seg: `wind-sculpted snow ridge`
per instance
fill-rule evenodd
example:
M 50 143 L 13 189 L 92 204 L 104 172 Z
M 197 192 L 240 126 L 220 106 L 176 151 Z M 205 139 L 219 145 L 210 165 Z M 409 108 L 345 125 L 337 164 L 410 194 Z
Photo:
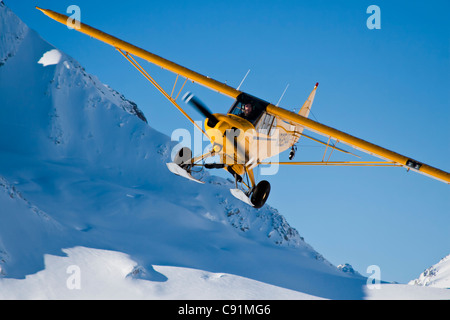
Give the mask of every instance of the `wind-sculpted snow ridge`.
M 29 30 L 29 28 L 0 0 L 0 67 L 5 64 L 7 60 L 15 55 L 21 43 L 25 37 Z
M 109 109 L 115 105 L 121 108 L 130 114 L 135 115 L 147 124 L 147 120 L 142 112 L 135 103 L 127 99 L 121 94 L 107 85 L 103 84 L 97 77 L 87 73 L 85 69 L 76 61 L 72 58 L 64 54 L 62 59 L 63 63 L 58 63 L 54 78 L 52 81 L 53 86 L 53 95 L 58 99 L 59 95 L 63 95 L 62 99 L 67 99 L 67 94 L 73 94 L 73 91 L 78 89 L 89 92 L 88 102 L 85 106 L 85 108 L 95 108 L 101 105 Z

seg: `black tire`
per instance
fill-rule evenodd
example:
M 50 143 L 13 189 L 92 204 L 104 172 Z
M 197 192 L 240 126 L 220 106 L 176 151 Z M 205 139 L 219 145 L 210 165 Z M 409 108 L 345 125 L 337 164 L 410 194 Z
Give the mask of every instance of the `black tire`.
M 271 184 L 267 181 L 264 180 L 259 182 L 256 186 L 254 191 L 253 192 L 251 197 L 251 201 L 255 208 L 261 208 L 265 203 L 268 198 L 271 189 L 270 185 Z
M 192 152 L 188 147 L 184 147 L 179 150 L 174 159 L 174 163 L 175 163 L 184 169 L 188 171 L 189 171 L 192 166 L 191 164 L 182 164 L 192 158 Z

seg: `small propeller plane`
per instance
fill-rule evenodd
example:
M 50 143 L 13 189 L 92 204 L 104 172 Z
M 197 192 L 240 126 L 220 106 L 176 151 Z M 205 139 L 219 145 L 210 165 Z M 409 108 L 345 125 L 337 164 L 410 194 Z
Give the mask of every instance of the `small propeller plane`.
M 178 175 L 200 183 L 204 183 L 191 175 L 193 167 L 201 166 L 207 169 L 225 169 L 234 176 L 236 188 L 230 190 L 235 197 L 258 209 L 265 204 L 270 192 L 270 183 L 264 180 L 257 183 L 255 179 L 254 170 L 259 164 L 359 166 L 387 166 L 402 167 L 423 174 L 450 184 L 450 174 L 446 172 L 353 136 L 313 120 L 309 116 L 318 85 L 317 83 L 298 113 L 287 110 L 251 95 L 228 85 L 198 73 L 80 22 L 76 21 L 76 30 L 108 44 L 115 48 L 127 60 L 149 81 L 199 130 L 210 140 L 212 146 L 208 152 L 194 157 L 189 148 L 180 148 L 172 163 L 166 164 L 169 170 Z M 190 91 L 184 95 L 183 100 L 193 106 L 206 118 L 204 129 L 195 122 L 176 101 L 188 80 L 232 98 L 234 102 L 226 114 L 213 113 L 197 98 Z M 296 145 L 301 136 L 327 146 L 322 161 L 300 162 L 271 162 L 267 160 L 280 153 L 290 149 L 289 160 L 292 160 L 297 149 Z M 171 93 L 163 89 L 134 57 L 138 57 L 174 73 L 176 77 Z M 326 150 L 337 151 L 358 156 L 336 146 L 339 142 L 379 158 L 383 161 L 333 161 L 325 160 Z M 56 12 L 35 7 L 49 17 L 63 24 L 67 24 L 70 17 Z M 305 133 L 304 129 L 326 137 L 329 141 L 325 142 Z M 180 77 L 185 79 L 174 98 L 175 88 Z M 205 163 L 204 159 L 213 157 L 220 160 L 213 163 Z

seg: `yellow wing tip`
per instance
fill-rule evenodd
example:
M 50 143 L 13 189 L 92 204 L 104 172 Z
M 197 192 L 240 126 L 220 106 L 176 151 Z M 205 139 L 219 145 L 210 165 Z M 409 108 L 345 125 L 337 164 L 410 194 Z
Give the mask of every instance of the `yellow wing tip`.
M 37 6 L 35 8 L 43 13 L 48 16 L 47 11 L 46 9 L 41 8 Z

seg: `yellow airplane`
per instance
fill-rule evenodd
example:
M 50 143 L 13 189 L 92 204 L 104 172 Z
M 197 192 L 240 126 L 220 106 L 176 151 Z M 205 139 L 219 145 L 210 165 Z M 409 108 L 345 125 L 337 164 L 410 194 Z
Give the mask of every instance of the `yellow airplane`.
M 230 190 L 235 197 L 256 208 L 262 207 L 267 200 L 270 190 L 270 183 L 264 180 L 256 183 L 253 171 L 260 164 L 285 165 L 383 166 L 403 167 L 450 184 L 450 174 L 446 172 L 335 129 L 308 118 L 318 85 L 317 83 L 298 113 L 291 112 L 211 78 L 198 73 L 80 22 L 76 21 L 76 30 L 111 45 L 117 50 L 181 112 L 188 120 L 210 140 L 212 147 L 207 153 L 193 157 L 191 150 L 187 148 L 180 149 L 173 162 L 167 164 L 168 169 L 178 175 L 200 183 L 204 183 L 191 176 L 191 169 L 196 166 L 202 166 L 207 169 L 227 169 L 235 178 L 237 188 Z M 199 84 L 232 98 L 234 102 L 227 114 L 214 114 L 190 92 L 186 93 L 183 98 L 185 102 L 191 104 L 206 117 L 204 130 L 179 106 L 177 100 L 187 81 Z M 289 161 L 295 156 L 297 142 L 301 136 L 325 145 L 326 149 L 321 161 L 303 162 L 271 162 L 267 160 L 274 156 L 290 148 Z M 170 94 L 160 86 L 140 64 L 134 57 L 138 57 L 176 74 L 176 78 Z M 328 161 L 334 150 L 354 155 L 350 152 L 336 146 L 339 142 L 379 158 L 383 161 Z M 68 24 L 70 17 L 56 12 L 35 7 L 49 17 L 63 24 Z M 304 133 L 304 129 L 326 137 L 329 141 L 325 142 Z M 176 86 L 180 77 L 185 79 L 176 95 L 174 95 Z M 216 157 L 219 161 L 212 163 L 204 163 L 205 158 Z M 325 161 L 325 156 L 328 149 L 331 153 Z

